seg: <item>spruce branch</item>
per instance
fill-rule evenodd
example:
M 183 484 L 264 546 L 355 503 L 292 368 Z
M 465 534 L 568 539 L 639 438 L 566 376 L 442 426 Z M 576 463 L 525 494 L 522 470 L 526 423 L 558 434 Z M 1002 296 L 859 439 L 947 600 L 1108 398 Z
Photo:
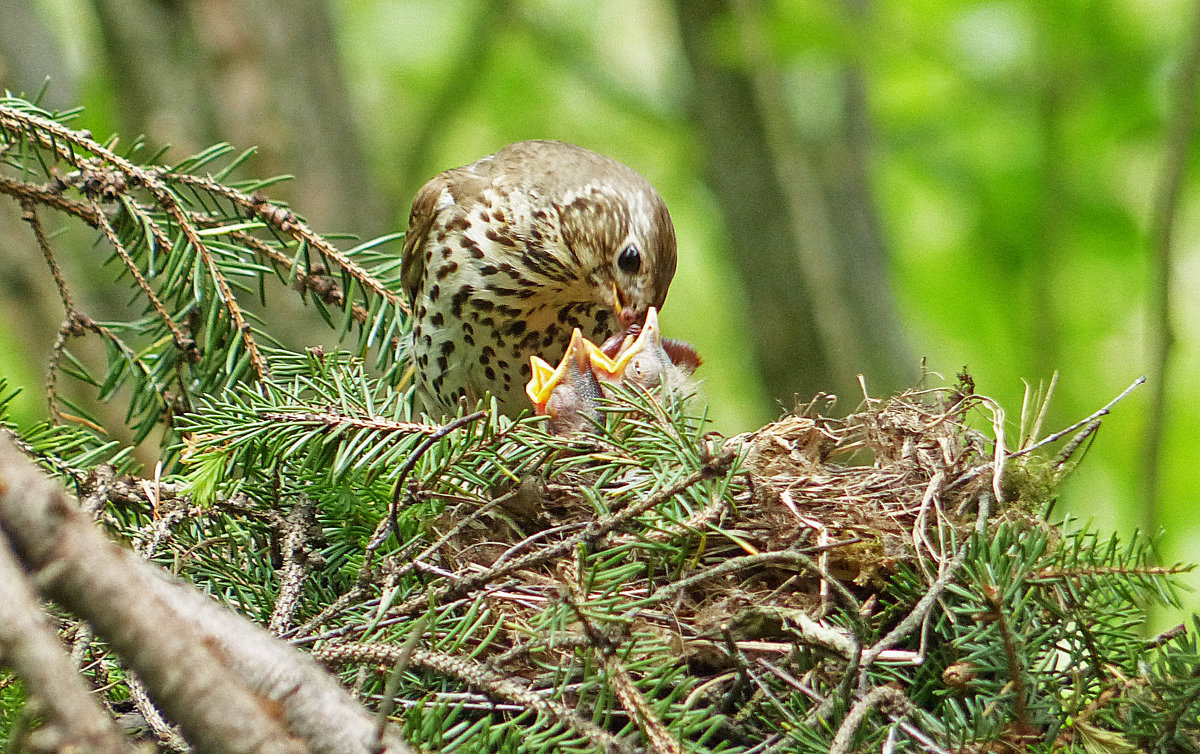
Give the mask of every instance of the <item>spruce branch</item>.
M 581 574 L 568 569 L 562 584 L 566 604 L 582 624 L 584 633 L 600 665 L 604 668 L 606 678 L 631 719 L 635 721 L 650 743 L 650 751 L 656 754 L 680 754 L 682 750 L 637 687 L 620 657 L 621 651 L 601 630 L 581 606 L 584 596 L 580 592 L 578 584 Z M 632 651 L 632 647 L 624 651 Z
M 268 624 L 268 630 L 277 635 L 284 633 L 290 624 L 299 605 L 301 587 L 306 576 L 313 564 L 314 554 L 310 545 L 308 530 L 315 525 L 315 505 L 309 497 L 302 495 L 289 514 L 280 522 L 283 532 L 280 547 L 284 562 L 281 572 L 279 594 Z
M 293 212 L 255 192 L 268 182 L 228 183 L 228 175 L 249 153 L 234 158 L 216 174 L 193 175 L 231 151 L 220 144 L 173 166 L 141 165 L 117 151 L 115 139 L 101 144 L 88 132 L 66 126 L 66 116 L 48 113 L 20 99 L 0 100 L 0 151 L 20 176 L 0 175 L 0 192 L 19 201 L 28 220 L 34 207 L 49 206 L 99 230 L 149 314 L 137 323 L 105 323 L 102 331 L 76 309 L 57 263 L 51 270 L 68 314 L 57 338 L 48 375 L 53 415 L 60 416 L 56 385 L 69 337 L 94 332 L 110 343 L 108 373 L 99 379 L 69 357 L 69 374 L 101 388 L 100 400 L 109 399 L 120 385 L 133 382 L 131 421 L 139 442 L 164 422 L 168 425 L 167 442 L 175 440 L 173 417 L 191 409 L 191 400 L 218 385 L 263 381 L 273 365 L 264 348 L 272 342 L 239 301 L 243 277 L 261 278 L 278 269 L 304 294 L 315 294 L 318 310 L 335 329 L 339 324 L 324 311 L 327 305 L 347 312 L 339 327 L 356 324 L 362 349 L 376 347 L 379 366 L 395 368 L 403 339 L 405 304 L 393 288 L 396 273 L 383 263 L 374 271 L 362 265 L 376 247 L 400 236 L 395 233 L 343 252 L 315 233 Z M 39 225 L 34 230 L 44 254 L 52 249 Z M 41 185 L 25 178 L 41 171 L 48 179 Z M 319 263 L 307 264 L 309 254 L 319 254 Z M 167 396 L 167 385 L 178 389 L 178 395 Z M 87 419 L 74 410 L 68 420 Z M 178 354 L 167 353 L 168 343 Z
M 493 699 L 530 709 L 576 731 L 602 751 L 632 752 L 631 748 L 611 734 L 578 714 L 562 702 L 535 692 L 484 665 L 445 653 L 415 647 L 408 656 L 411 665 L 430 670 L 458 680 Z M 388 644 L 354 643 L 334 643 L 313 651 L 314 658 L 326 665 L 354 663 L 395 664 L 399 659 L 403 648 Z
M 399 295 L 382 284 L 376 276 L 359 265 L 348 255 L 336 248 L 324 238 L 316 233 L 288 208 L 272 202 L 264 197 L 242 192 L 207 177 L 178 172 L 173 177 L 182 184 L 228 200 L 252 216 L 260 218 L 279 231 L 312 248 L 324 258 L 346 271 L 355 281 L 399 310 L 408 313 L 408 306 Z
M 462 578 L 398 605 L 390 611 L 397 615 L 411 615 L 430 599 L 440 602 L 467 593 L 497 579 L 527 568 L 559 558 L 575 549 L 580 544 L 594 543 L 609 532 L 632 521 L 637 516 L 660 505 L 704 480 L 714 478 L 733 463 L 733 455 L 726 452 L 674 484 L 629 506 L 619 512 L 602 516 L 586 526 L 578 533 L 551 545 L 535 550 L 495 568 Z
M 865 717 L 871 710 L 885 705 L 894 710 L 893 714 L 902 714 L 911 707 L 911 703 L 899 689 L 889 686 L 882 686 L 872 689 L 853 705 L 836 732 L 830 748 L 830 754 L 847 754 L 851 748 L 852 737 L 861 725 Z
M 168 329 L 177 348 L 184 353 L 186 358 L 193 363 L 199 361 L 200 357 L 195 341 L 185 336 L 152 288 L 122 243 L 116 231 L 105 215 L 96 199 L 92 198 L 91 203 L 101 229 L 109 243 L 124 263 L 126 270 L 136 282 L 138 287 L 146 298 L 164 326 Z M 69 300 L 64 297 L 64 303 L 69 305 Z
M 285 270 L 291 283 L 300 289 L 310 291 L 319 296 L 323 302 L 339 309 L 346 309 L 348 300 L 345 290 L 332 278 L 326 274 L 320 274 L 323 270 L 306 269 L 280 250 L 245 231 L 233 231 L 229 234 L 233 241 L 252 250 L 262 258 L 268 260 L 279 268 Z M 370 311 L 360 303 L 351 301 L 349 305 L 349 310 L 353 318 L 360 326 L 369 323 Z M 398 308 L 402 302 L 394 301 Z
M 481 410 L 456 418 L 429 434 L 413 451 L 399 470 L 387 519 L 388 525 L 371 540 L 368 550 L 373 552 L 389 536 L 398 530 L 397 516 L 407 477 L 421 457 L 438 441 L 457 429 L 468 425 L 486 416 L 487 412 Z
M 99 217 L 89 202 L 76 200 L 63 196 L 61 182 L 52 182 L 41 185 L 15 179 L 0 174 L 0 193 L 10 196 L 22 203 L 27 202 L 36 206 L 47 206 L 74 217 L 94 228 L 99 228 Z
M 114 201 L 130 187 L 145 187 L 176 225 L 192 249 L 199 254 L 218 291 L 235 331 L 241 337 L 250 356 L 250 363 L 259 379 L 266 373 L 266 364 L 252 335 L 250 327 L 225 276 L 215 262 L 212 254 L 181 207 L 177 197 L 163 178 L 165 171 L 145 169 L 129 161 L 92 139 L 89 133 L 71 130 L 51 119 L 31 111 L 0 105 L 0 129 L 21 132 L 76 167 L 79 172 L 68 177 L 71 183 L 77 183 L 92 202 L 92 215 L 100 221 L 102 227 L 106 225 L 97 200 Z M 189 352 L 188 340 L 178 333 L 177 347 Z M 173 319 L 162 309 L 159 314 L 165 324 L 173 328 Z M 75 152 L 76 147 L 91 154 L 95 158 L 82 158 Z M 111 242 L 117 235 L 109 227 L 104 229 Z M 142 216 L 141 221 L 157 226 L 148 216 Z

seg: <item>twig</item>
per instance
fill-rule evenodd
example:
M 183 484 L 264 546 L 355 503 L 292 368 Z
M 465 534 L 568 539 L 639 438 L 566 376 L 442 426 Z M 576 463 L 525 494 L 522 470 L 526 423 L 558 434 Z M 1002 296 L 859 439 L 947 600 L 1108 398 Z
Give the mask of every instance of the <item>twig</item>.
M 131 700 L 149 729 L 157 738 L 159 744 L 175 752 L 189 752 L 190 748 L 177 729 L 165 720 L 161 713 L 150 698 L 145 687 L 135 674 L 130 674 L 126 679 L 126 684 L 129 690 Z
M 184 353 L 190 362 L 195 363 L 201 359 L 201 355 L 193 339 L 185 335 L 159 298 L 121 241 L 115 229 L 104 214 L 96 200 L 92 198 L 92 208 L 99 218 L 100 228 L 109 244 L 119 256 L 131 276 L 161 321 L 171 334 L 175 346 Z
M 642 730 L 650 744 L 649 751 L 653 754 L 682 754 L 681 748 L 638 689 L 618 655 L 618 647 L 600 631 L 579 604 L 585 599 L 578 586 L 579 575 L 577 568 L 573 568 L 566 580 L 566 589 L 571 597 L 565 602 L 579 620 L 600 665 L 604 667 L 607 680 L 628 714 Z
M 1010 459 L 1029 454 L 1038 449 L 1054 442 L 1082 427 L 1110 413 L 1113 407 L 1133 390 L 1147 381 L 1146 376 L 1141 376 L 1099 410 L 1081 420 L 1030 445 L 1007 454 L 1005 458 Z M 965 472 L 947 486 L 947 490 L 953 490 L 982 473 L 993 470 L 996 461 L 992 461 L 974 467 Z
M 344 310 L 348 299 L 341 285 L 327 275 L 319 275 L 309 271 L 298 269 L 291 257 L 269 244 L 245 231 L 235 231 L 229 235 L 235 241 L 288 271 L 294 285 L 313 292 L 324 302 Z M 370 320 L 368 309 L 355 301 L 350 304 L 351 317 L 362 326 Z
M 368 552 L 374 552 L 394 532 L 399 538 L 398 516 L 399 506 L 406 479 L 421 457 L 437 442 L 455 430 L 487 415 L 486 411 L 481 410 L 457 418 L 445 424 L 426 438 L 415 448 L 399 471 L 394 487 L 393 496 L 389 509 L 386 527 L 373 538 L 367 548 Z
M 23 196 L 20 201 L 22 212 L 22 219 L 30 225 L 39 246 L 51 271 L 52 276 L 68 317 L 75 311 L 74 305 L 60 268 L 55 259 L 37 213 L 35 203 L 28 196 Z
M 982 586 L 983 597 L 990 610 L 990 615 L 995 621 L 1001 637 L 1014 698 L 1014 716 L 1013 725 L 1020 734 L 1029 730 L 1028 700 L 1026 695 L 1024 670 L 1018 659 L 1015 641 L 1004 611 L 1004 607 L 999 598 L 997 589 L 994 584 L 989 583 Z
M 947 750 L 937 745 L 926 733 L 891 710 L 883 709 L 882 711 L 890 717 L 897 726 L 915 740 L 928 752 L 932 754 L 950 754 Z M 828 703 L 828 699 L 794 677 L 789 673 L 771 663 L 764 658 L 756 658 L 757 664 L 766 669 L 791 686 L 822 706 Z
M 95 229 L 99 226 L 99 217 L 88 204 L 65 197 L 61 193 L 60 187 L 55 184 L 37 184 L 18 180 L 0 174 L 0 193 L 15 197 L 22 203 L 27 200 L 37 204 L 50 207 L 77 218 Z
M 58 409 L 57 390 L 58 366 L 67 340 L 71 335 L 80 334 L 81 330 L 73 300 L 59 266 L 50 247 L 49 241 L 45 234 L 33 200 L 27 196 L 22 196 L 20 200 L 22 211 L 22 218 L 30 225 L 38 245 L 49 267 L 65 311 L 65 318 L 56 335 L 46 375 L 45 388 L 50 417 L 58 424 L 63 418 Z
M 542 695 L 474 661 L 440 652 L 415 647 L 409 656 L 409 664 L 454 678 L 494 699 L 509 702 L 540 713 L 575 730 L 587 738 L 602 751 L 613 751 L 631 752 L 630 748 L 614 736 L 578 714 L 568 706 L 559 701 Z M 350 643 L 327 645 L 313 651 L 313 657 L 323 664 L 344 664 L 354 662 L 382 664 L 396 662 L 403 650 L 395 645 Z
M 1146 650 L 1154 649 L 1165 645 L 1177 637 L 1186 633 L 1186 625 L 1181 623 L 1161 633 L 1145 644 Z
M 473 591 L 491 581 L 541 563 L 552 561 L 569 553 L 582 543 L 591 542 L 665 502 L 703 480 L 715 477 L 732 464 L 735 456 L 730 452 L 724 452 L 675 484 L 630 505 L 620 511 L 602 516 L 590 522 L 583 531 L 511 561 L 501 567 L 470 574 L 451 583 L 420 592 L 390 611 L 397 615 L 406 615 L 425 608 L 428 604 Z
M 881 686 L 872 690 L 853 705 L 841 723 L 830 746 L 830 754 L 845 754 L 850 751 L 853 736 L 861 725 L 867 713 L 876 707 L 887 705 L 903 709 L 912 704 L 899 689 L 889 686 Z
M 135 352 L 111 329 L 100 324 L 84 313 L 76 311 L 61 324 L 51 351 L 51 355 L 47 368 L 47 380 L 48 400 L 52 402 L 51 414 L 57 421 L 70 420 L 97 429 L 92 423 L 82 418 L 65 414 L 58 408 L 55 387 L 60 363 L 69 337 L 78 336 L 87 331 L 92 332 L 115 347 L 129 364 L 134 367 L 144 376 L 149 376 L 153 373 L 149 365 Z M 163 391 L 154 394 L 164 406 L 170 406 L 171 396 Z
M 46 478 L 6 441 L 0 441 L 0 528 L 9 536 L 25 570 L 39 573 L 38 590 L 95 626 L 96 633 L 138 673 L 154 700 L 181 729 L 189 742 L 203 751 L 249 751 L 251 740 L 260 753 L 312 751 L 308 742 L 338 738 L 346 743 L 345 751 L 362 751 L 374 730 L 372 718 L 338 684 L 304 655 L 192 588 L 106 540 L 56 483 Z M 389 752 L 411 751 L 394 732 L 389 741 Z
M 45 749 L 57 751 L 92 751 L 110 754 L 129 754 L 133 749 L 114 727 L 97 702 L 42 613 L 30 583 L 30 578 L 17 563 L 7 537 L 0 529 L 0 600 L 5 615 L 0 622 L 0 660 L 25 681 L 27 694 L 45 701 L 45 724 L 38 732 L 45 743 L 52 743 Z
M 858 687 L 860 695 L 865 693 L 869 683 L 868 671 L 881 652 L 894 646 L 916 629 L 952 580 L 965 561 L 969 548 L 970 540 L 963 543 L 942 572 L 917 603 L 907 616 L 882 638 L 869 648 L 863 652 L 860 666 Z M 990 507 L 989 495 L 985 492 L 979 496 L 976 535 L 982 539 Z
M 1052 465 L 1056 472 L 1061 472 L 1070 459 L 1083 443 L 1095 433 L 1101 425 L 1101 419 L 1095 419 L 1081 430 L 1071 440 L 1067 442 L 1053 460 Z
M 426 613 L 413 623 L 406 638 L 393 659 L 393 667 L 386 682 L 383 697 L 376 714 L 377 719 L 375 736 L 372 745 L 372 754 L 383 754 L 387 749 L 386 740 L 390 714 L 394 708 L 396 698 L 404 671 L 408 667 L 413 654 L 426 632 L 430 619 L 430 614 Z
M 279 573 L 280 589 L 268 625 L 268 630 L 277 635 L 282 634 L 291 622 L 299 603 L 301 591 L 312 553 L 308 543 L 307 529 L 315 523 L 315 502 L 303 493 L 287 517 L 281 521 L 283 536 L 279 547 L 284 564 Z
M 1050 435 L 1034 444 L 1008 454 L 1008 458 L 1012 458 L 1025 455 L 1037 449 L 1054 442 L 1082 427 L 1108 414 L 1114 406 L 1136 388 L 1147 381 L 1146 376 L 1141 376 L 1103 407 L 1087 417 L 1061 430 Z

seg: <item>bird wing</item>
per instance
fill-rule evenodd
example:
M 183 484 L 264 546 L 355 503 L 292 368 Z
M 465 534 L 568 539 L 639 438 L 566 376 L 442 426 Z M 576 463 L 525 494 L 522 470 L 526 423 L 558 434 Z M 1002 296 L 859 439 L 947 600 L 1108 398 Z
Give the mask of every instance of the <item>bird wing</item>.
M 444 172 L 428 181 L 418 192 L 413 202 L 401 256 L 401 283 L 411 299 L 418 295 L 424 273 L 425 259 L 424 250 L 428 236 L 437 216 L 438 205 L 450 185 Z
M 480 198 L 485 188 L 493 184 L 490 176 L 491 158 L 489 157 L 467 166 L 446 171 L 431 179 L 419 190 L 414 198 L 402 252 L 401 281 L 409 296 L 415 298 L 419 291 L 425 271 L 427 239 L 441 218 L 442 222 L 447 222 L 456 214 L 466 215 Z

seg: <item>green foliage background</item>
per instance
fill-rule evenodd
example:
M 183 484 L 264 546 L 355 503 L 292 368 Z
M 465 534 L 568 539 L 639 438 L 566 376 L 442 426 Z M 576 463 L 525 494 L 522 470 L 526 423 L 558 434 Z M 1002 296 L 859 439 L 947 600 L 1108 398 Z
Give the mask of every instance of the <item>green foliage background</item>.
M 873 4 L 860 16 L 831 0 L 790 0 L 766 5 L 767 55 L 783 75 L 787 112 L 803 142 L 819 145 L 835 125 L 829 114 L 841 107 L 840 62 L 852 52 L 864 69 L 871 122 L 871 179 L 890 251 L 893 285 L 912 352 L 947 377 L 967 364 L 981 389 L 1017 413 L 1026 384 L 1045 384 L 1056 369 L 1061 375 L 1047 426 L 1052 429 L 1088 415 L 1147 370 L 1148 220 L 1163 167 L 1172 78 L 1182 55 L 1194 5 L 1180 0 L 915 1 Z M 613 155 L 646 174 L 664 195 L 676 221 L 683 259 L 662 321 L 669 335 L 691 341 L 707 359 L 704 375 L 718 430 L 729 433 L 750 429 L 778 414 L 778 404 L 765 393 L 745 336 L 757 320 L 734 273 L 717 199 L 702 178 L 704 157 L 693 114 L 697 110 L 674 7 L 666 2 L 533 0 L 497 4 L 483 0 L 335 0 L 330 6 L 351 113 L 369 159 L 363 181 L 391 211 L 376 228 L 318 227 L 368 235 L 403 228 L 411 194 L 428 176 L 520 138 L 561 138 Z M 1158 522 L 1163 560 L 1200 561 L 1195 432 L 1200 425 L 1200 297 L 1200 176 L 1193 170 L 1186 181 L 1176 230 L 1172 312 L 1178 339 L 1170 363 Z M 1150 392 L 1144 387 L 1119 405 L 1065 491 L 1061 511 L 1125 533 L 1144 523 L 1138 507 Z M 126 128 L 117 95 L 122 79 L 103 63 L 94 6 L 81 0 L 43 0 L 36 5 L 53 30 L 78 90 L 68 103 L 87 107 L 81 123 L 100 136 Z M 17 410 L 28 422 L 41 415 L 40 355 L 21 345 L 20 320 L 7 309 L 0 325 L 0 372 L 26 389 Z M 710 44 L 737 64 L 736 27 L 716 26 Z M 1200 606 L 1194 593 L 1184 597 L 1191 611 Z M 288 14 L 284 4 L 263 12 Z M 857 396 L 841 396 L 847 410 Z

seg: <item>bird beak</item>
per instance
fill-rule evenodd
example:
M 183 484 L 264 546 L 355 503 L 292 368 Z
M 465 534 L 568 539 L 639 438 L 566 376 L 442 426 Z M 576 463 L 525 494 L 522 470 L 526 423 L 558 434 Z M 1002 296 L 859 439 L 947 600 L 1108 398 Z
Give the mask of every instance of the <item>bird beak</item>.
M 662 339 L 656 308 L 650 306 L 637 337 L 628 334 L 621 343 L 614 356 L 610 357 L 603 349 L 584 337 L 578 328 L 573 330 L 570 345 L 556 368 L 537 356 L 531 356 L 532 375 L 526 386 L 526 394 L 534 405 L 536 414 L 557 419 L 560 411 L 594 414 L 596 400 L 608 394 L 604 389 L 604 384 L 623 384 L 629 376 L 627 373 L 633 360 L 641 354 L 664 350 L 671 342 Z M 577 402 L 564 404 L 562 395 L 554 404 L 552 400 L 558 387 L 563 387 Z M 700 359 L 688 345 L 680 344 L 692 354 L 695 364 L 689 364 L 686 370 L 689 375 Z M 644 378 L 635 376 L 635 381 Z
M 575 327 L 568 349 L 557 367 L 552 367 L 538 356 L 530 356 L 532 375 L 526 386 L 526 394 L 534 405 L 536 414 L 545 415 L 549 401 L 555 389 L 568 374 L 573 362 L 579 373 L 584 373 L 590 361 L 590 349 L 596 348 L 591 342 L 584 338 L 580 330 Z
M 586 343 L 594 371 L 602 381 L 619 382 L 623 379 L 625 371 L 634 357 L 652 347 L 661 345 L 661 337 L 656 308 L 650 307 L 647 312 L 645 321 L 637 337 L 627 336 L 614 356 L 610 358 L 598 347 L 588 341 Z
M 534 405 L 536 414 L 544 414 L 545 408 L 554 387 L 565 371 L 562 364 L 557 370 L 539 357 L 535 355 L 530 357 L 532 375 L 526 386 L 526 394 Z
M 612 285 L 613 299 L 613 308 L 621 327 L 626 328 L 636 321 L 636 311 L 617 284 L 613 281 Z

